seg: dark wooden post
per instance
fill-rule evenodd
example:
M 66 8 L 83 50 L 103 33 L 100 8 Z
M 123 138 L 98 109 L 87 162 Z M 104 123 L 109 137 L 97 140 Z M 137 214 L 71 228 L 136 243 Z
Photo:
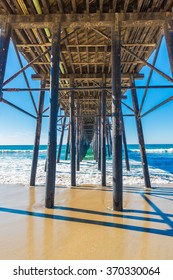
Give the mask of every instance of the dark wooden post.
M 61 162 L 60 161 L 60 159 L 62 147 L 63 140 L 65 127 L 66 123 L 66 117 L 64 116 L 62 125 L 62 129 L 60 138 L 58 150 L 57 159 L 57 163 Z
M 116 20 L 115 25 L 112 29 L 112 48 L 111 52 L 112 56 L 112 150 L 113 172 L 113 209 L 118 211 L 122 211 L 123 207 L 123 194 L 122 171 L 122 138 L 121 115 L 121 60 L 120 33 L 120 28 L 118 20 Z
M 108 119 L 108 126 L 109 130 L 108 128 L 109 135 L 109 139 L 110 149 L 111 155 L 112 153 L 112 140 L 111 129 L 111 125 L 109 121 L 109 117 Z
M 122 120 L 122 135 L 123 139 L 124 153 L 125 158 L 126 166 L 127 171 L 130 171 L 130 167 L 128 153 L 127 145 L 126 136 L 124 123 L 123 114 L 121 114 Z
M 144 137 L 143 134 L 142 123 L 141 121 L 139 108 L 137 96 L 136 89 L 134 88 L 132 90 L 131 88 L 132 99 L 135 116 L 137 129 L 138 134 L 138 138 L 140 147 L 141 160 L 142 164 L 144 179 L 145 183 L 145 187 L 147 188 L 151 188 L 150 178 L 149 174 L 147 158 L 146 154 Z M 131 86 L 133 87 L 135 87 L 135 84 L 133 76 L 131 76 Z
M 76 153 L 77 151 L 76 156 L 76 170 L 79 171 L 80 169 L 80 105 L 79 100 L 78 98 L 76 105 L 76 115 L 77 113 L 76 120 L 76 133 L 77 131 L 76 136 L 77 136 L 76 139 Z
M 58 104 L 59 82 L 60 60 L 60 38 L 61 30 L 60 25 L 58 22 L 57 24 L 53 26 L 52 34 L 52 38 L 51 61 L 51 66 L 50 89 L 50 108 L 49 131 L 48 144 L 47 163 L 46 186 L 46 193 L 45 206 L 48 208 L 53 208 L 54 206 L 55 180 L 56 182 L 56 159 L 57 137 L 57 122 Z
M 66 161 L 68 159 L 69 149 L 70 133 L 70 125 L 68 125 L 68 129 L 67 140 L 66 146 L 65 159 Z
M 111 155 L 110 147 L 109 140 L 109 129 L 107 125 L 106 130 L 106 137 L 107 147 L 107 151 L 108 153 L 107 154 L 109 158 Z
M 5 71 L 6 67 L 7 57 L 9 45 L 11 32 L 11 26 L 5 22 L 0 22 L 0 100 L 1 102 L 2 91 L 1 93 L 4 79 Z
M 173 27 L 173 23 L 170 27 L 167 22 L 164 27 L 164 31 L 165 37 L 168 53 L 170 65 L 172 76 L 173 78 L 173 33 L 172 29 Z
M 35 186 L 36 175 L 37 169 L 38 157 L 40 141 L 41 132 L 42 122 L 42 115 L 44 103 L 45 91 L 43 91 L 41 90 L 40 93 L 39 100 L 39 104 L 38 108 L 36 130 L 35 135 L 35 139 L 33 153 L 32 164 L 31 171 L 30 184 L 31 186 Z M 45 81 L 43 78 L 41 81 L 41 89 L 45 88 Z
M 102 186 L 106 186 L 106 91 L 103 90 L 101 93 L 101 168 L 102 178 L 101 183 L 102 181 Z M 105 80 L 104 78 L 103 87 L 105 87 Z
M 75 137 L 76 139 L 75 130 L 75 113 L 74 96 L 74 91 L 72 91 L 70 95 L 70 101 L 69 99 L 70 105 L 70 151 L 71 169 L 71 186 L 76 186 L 76 154 Z M 73 87 L 74 85 L 74 81 L 72 78 L 70 81 L 70 86 Z
M 101 171 L 101 116 L 100 118 L 101 114 L 101 95 L 99 98 L 99 103 L 98 107 L 99 115 L 97 118 L 97 122 L 96 126 L 97 124 L 98 139 L 98 148 L 97 146 L 98 150 L 98 170 Z
M 100 116 L 98 116 L 97 125 L 98 139 L 98 170 L 101 171 L 101 120 Z

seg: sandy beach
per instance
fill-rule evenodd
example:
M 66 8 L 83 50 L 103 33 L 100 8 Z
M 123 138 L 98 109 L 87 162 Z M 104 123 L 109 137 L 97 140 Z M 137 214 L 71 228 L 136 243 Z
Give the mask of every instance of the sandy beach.
M 119 260 L 134 259 L 157 259 L 164 260 L 173 259 L 173 185 L 165 186 L 158 186 L 152 190 L 148 190 L 138 186 L 126 186 L 124 189 L 124 212 L 116 212 L 112 210 L 112 191 L 111 187 L 103 188 L 97 185 L 81 185 L 75 188 L 67 187 L 56 187 L 55 204 L 54 209 L 45 209 L 44 204 L 45 190 L 45 186 L 29 187 L 18 185 L 0 185 L 0 260 L 17 259 L 29 260 L 31 259 L 44 260 L 48 259 L 77 260 L 77 259 L 98 260 L 121 259 Z

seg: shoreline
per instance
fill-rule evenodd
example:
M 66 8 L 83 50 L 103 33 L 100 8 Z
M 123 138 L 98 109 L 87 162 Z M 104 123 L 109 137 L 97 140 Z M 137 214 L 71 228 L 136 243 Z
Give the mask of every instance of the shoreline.
M 11 184 L 11 183 L 28 185 L 30 178 L 31 167 L 32 159 L 23 159 L 19 160 L 17 159 L 15 163 L 11 159 L 6 162 L 2 161 L 1 169 L 0 180 L 2 184 Z M 77 185 L 86 184 L 90 184 L 92 177 L 92 183 L 97 185 L 101 184 L 101 171 L 98 171 L 97 163 L 93 160 L 86 160 L 81 162 L 80 171 L 76 171 Z M 131 171 L 126 171 L 124 167 L 123 176 L 123 185 L 144 185 L 142 170 L 139 162 L 131 161 Z M 149 167 L 151 182 L 152 185 L 168 185 L 173 183 L 173 174 L 163 170 L 157 168 Z M 61 162 L 57 164 L 56 179 L 56 185 L 65 185 L 70 186 L 70 161 L 61 160 Z M 36 182 L 36 184 L 40 185 L 44 185 L 46 180 L 46 174 L 44 170 L 45 164 L 45 160 L 39 160 L 38 163 Z M 107 160 L 106 165 L 107 166 L 106 179 L 107 185 L 112 185 L 112 162 L 109 160 Z M 125 162 L 122 163 L 125 167 Z

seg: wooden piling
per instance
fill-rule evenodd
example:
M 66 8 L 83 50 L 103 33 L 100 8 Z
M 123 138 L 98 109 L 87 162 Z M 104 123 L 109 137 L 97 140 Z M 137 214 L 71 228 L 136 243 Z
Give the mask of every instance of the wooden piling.
M 113 173 L 113 209 L 118 211 L 122 211 L 123 207 L 123 194 L 122 171 L 122 139 L 121 116 L 121 60 L 120 62 L 121 57 L 120 36 L 120 28 L 118 20 L 115 21 L 115 26 L 112 27 L 112 47 L 111 51 L 112 59 L 112 151 Z
M 102 177 L 101 182 L 102 186 L 106 186 L 106 91 L 103 90 L 101 93 L 101 175 Z M 105 86 L 105 85 L 106 84 L 102 85 Z
M 1 100 L 2 90 L 5 73 L 7 58 L 9 45 L 11 33 L 11 27 L 8 23 L 2 22 L 0 22 L 0 30 L 1 28 L 0 37 L 0 102 Z
M 109 116 L 108 118 L 108 126 L 109 130 L 108 128 L 109 136 L 109 138 L 110 150 L 112 156 L 112 140 L 111 129 L 111 125 L 109 121 Z
M 97 121 L 97 128 L 98 144 L 97 149 L 98 147 L 98 170 L 101 171 L 101 121 L 100 116 L 98 116 Z
M 127 145 L 126 136 L 124 123 L 123 114 L 121 113 L 122 129 L 122 136 L 123 140 L 124 152 L 126 167 L 127 171 L 130 171 L 130 168 L 129 159 Z
M 76 105 L 76 112 L 77 116 L 76 119 L 76 170 L 79 171 L 80 169 L 80 105 L 79 100 L 78 98 Z
M 141 121 L 139 108 L 137 96 L 136 90 L 134 87 L 131 91 L 133 105 L 135 116 L 136 123 L 138 135 L 138 137 L 140 148 L 141 159 L 143 172 L 145 185 L 146 188 L 151 188 L 151 186 L 149 172 L 147 158 L 145 147 L 144 135 L 143 134 L 142 123 Z M 131 85 L 134 86 L 135 86 L 135 82 L 133 77 L 131 74 Z
M 40 93 L 39 100 L 39 104 L 38 108 L 36 130 L 35 135 L 35 139 L 33 152 L 32 165 L 31 169 L 30 184 L 31 186 L 35 186 L 36 176 L 37 169 L 38 157 L 40 141 L 41 132 L 42 122 L 42 115 L 44 103 L 45 91 L 43 91 L 41 90 Z M 41 80 L 41 89 L 42 89 L 43 88 L 45 87 L 45 79 Z
M 49 127 L 48 148 L 47 159 L 47 163 L 46 186 L 46 195 L 45 204 L 46 208 L 53 208 L 54 206 L 55 181 L 56 179 L 56 158 L 57 136 L 57 122 L 58 104 L 59 82 L 60 60 L 60 37 L 61 31 L 60 24 L 57 23 L 57 24 L 53 26 L 53 28 L 51 55 L 51 69 L 50 92 L 50 108 Z
M 60 157 L 61 155 L 62 145 L 64 136 L 64 132 L 66 123 L 66 118 L 64 115 L 62 126 L 62 131 L 61 132 L 59 144 L 57 156 L 57 163 L 61 162 L 60 161 Z
M 74 97 L 75 93 L 76 92 L 72 91 L 69 98 L 70 108 L 70 152 L 71 170 L 71 186 L 76 186 L 76 149 L 75 140 L 76 136 L 75 129 L 75 112 Z M 70 82 L 71 86 L 74 86 L 74 79 L 71 79 Z
M 67 139 L 66 146 L 65 159 L 66 160 L 68 160 L 69 148 L 70 134 L 70 125 L 69 123 L 68 128 Z
M 108 157 L 111 157 L 111 153 L 110 144 L 109 139 L 110 141 L 109 136 L 109 130 L 108 121 L 107 123 L 106 131 L 106 135 L 107 149 L 107 153 Z

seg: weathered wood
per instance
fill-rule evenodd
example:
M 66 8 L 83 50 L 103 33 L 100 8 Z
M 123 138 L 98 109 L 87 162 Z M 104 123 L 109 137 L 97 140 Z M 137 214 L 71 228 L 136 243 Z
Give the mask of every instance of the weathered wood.
M 101 93 L 101 178 L 102 178 L 101 182 L 102 186 L 106 186 L 106 91 L 103 90 Z M 105 86 L 105 79 L 103 82 L 103 86 Z
M 141 112 L 143 107 L 146 96 L 148 91 L 148 87 L 150 83 L 152 76 L 153 73 L 153 69 L 150 69 L 150 71 L 147 82 L 145 90 L 143 96 L 140 107 L 140 112 Z M 163 36 L 162 36 L 160 40 L 158 45 L 157 46 L 153 61 L 152 65 L 155 66 L 159 52 Z
M 76 149 L 75 140 L 76 136 L 75 129 L 75 112 L 74 99 L 74 95 L 75 95 L 74 91 L 71 91 L 70 98 L 69 97 L 70 109 L 70 152 L 71 170 L 71 186 L 76 186 Z M 74 81 L 72 78 L 70 82 L 71 86 L 74 86 Z
M 64 115 L 62 126 L 62 131 L 61 132 L 59 144 L 57 156 L 57 163 L 61 162 L 60 161 L 60 157 L 61 155 L 62 145 L 64 136 L 64 132 L 66 123 L 66 118 Z
M 50 50 L 49 49 L 47 50 L 40 55 L 35 58 L 28 63 L 28 64 L 18 71 L 13 75 L 5 81 L 3 82 L 3 86 L 4 86 L 10 82 L 14 79 L 20 74 L 23 72 L 32 65 L 34 65 L 32 64 L 40 58 L 47 54 Z M 28 90 L 30 90 L 29 88 Z
M 70 28 L 79 27 L 85 27 L 89 28 L 96 27 L 104 27 L 106 26 L 111 27 L 117 15 L 116 13 L 112 13 L 91 13 L 90 14 L 86 13 L 80 14 L 81 13 L 63 14 L 52 14 L 42 15 L 44 14 L 36 15 L 8 15 L 8 21 L 12 24 L 13 28 L 23 29 L 42 28 L 51 28 L 56 21 L 57 25 L 59 22 L 64 27 L 72 27 Z M 129 13 L 125 13 L 121 12 L 123 13 L 119 13 L 119 20 L 122 24 L 123 27 L 128 26 L 149 26 L 154 25 L 161 24 L 168 18 L 173 18 L 172 12 L 157 12 Z M 3 15 L 0 15 L 0 21 L 4 21 L 7 17 Z
M 140 148 L 141 159 L 143 172 L 145 185 L 146 188 L 151 188 L 151 186 L 149 172 L 147 158 L 145 147 L 145 143 L 143 134 L 142 123 L 140 118 L 140 114 L 138 102 L 137 96 L 136 89 L 132 89 L 131 91 L 132 99 L 134 110 L 136 122 L 137 129 L 138 135 L 138 137 Z M 131 77 L 131 85 L 133 86 L 135 83 L 133 79 L 133 77 Z
M 173 96 L 170 97 L 156 105 L 157 106 L 154 106 L 149 110 L 145 112 L 145 113 L 141 115 L 141 119 L 142 118 L 154 111 L 159 108 L 171 101 L 173 100 Z
M 107 148 L 107 153 L 108 157 L 111 157 L 111 153 L 109 139 L 109 131 L 107 127 L 106 132 L 106 140 L 107 146 L 106 144 Z
M 123 49 L 128 53 L 135 57 L 136 58 L 140 60 L 147 66 L 151 69 L 153 70 L 163 77 L 169 81 L 173 83 L 173 79 L 166 74 L 162 71 L 157 68 L 142 58 L 138 56 L 140 55 L 135 54 L 134 52 L 129 49 L 128 49 L 125 47 L 121 46 L 122 48 Z
M 109 93 L 111 93 L 111 86 L 102 87 L 102 86 L 97 87 L 93 86 L 95 87 L 89 86 L 91 87 L 81 87 L 59 88 L 59 91 L 63 92 L 64 91 L 72 91 L 77 92 L 84 91 L 88 92 L 89 91 L 98 92 L 99 94 L 100 90 L 105 90 Z M 29 90 L 28 88 L 3 88 L 2 90 L 5 92 L 28 92 Z M 148 89 L 164 89 L 173 88 L 173 85 L 150 85 L 152 86 L 148 86 Z M 145 89 L 146 87 L 147 86 L 122 86 L 121 88 L 125 90 L 130 89 Z M 39 91 L 41 89 L 37 88 L 33 88 L 30 90 L 35 91 Z M 122 94 L 121 99 L 127 99 L 127 96 L 123 96 Z M 49 91 L 51 89 L 47 88 L 42 89 L 45 91 Z M 61 100 L 63 100 L 62 97 Z M 66 100 L 65 97 L 64 100 Z
M 98 140 L 98 170 L 101 171 L 101 120 L 99 115 L 97 118 L 97 124 L 98 130 L 97 128 Z M 100 107 L 99 110 L 101 109 Z
M 76 170 L 79 171 L 80 169 L 80 121 L 81 123 L 80 116 L 80 106 L 79 99 L 77 99 L 76 108 L 76 115 L 77 113 L 76 122 Z
M 164 26 L 164 32 L 166 43 L 167 48 L 168 52 L 170 67 L 172 75 L 173 78 L 173 31 L 172 29 L 170 30 L 167 22 Z
M 25 70 L 21 73 L 23 73 L 23 76 L 28 89 L 29 89 L 29 93 L 32 101 L 32 103 L 36 113 L 37 113 L 37 109 L 34 98 L 33 97 L 32 92 L 31 92 L 29 83 Z M 17 48 L 15 39 L 12 37 L 13 45 L 14 45 L 14 49 L 16 54 L 21 68 L 23 68 L 23 66 L 24 68 L 23 63 L 18 50 Z M 42 80 L 45 78 L 40 79 Z
M 52 60 L 51 65 L 51 77 L 50 100 L 50 112 L 49 131 L 48 144 L 47 163 L 46 186 L 46 195 L 45 204 L 46 208 L 53 208 L 54 206 L 55 180 L 56 182 L 56 158 L 57 136 L 57 124 L 58 102 L 59 82 L 60 60 L 60 38 L 61 30 L 60 25 L 57 25 L 53 28 L 51 56 Z
M 30 184 L 31 186 L 35 186 L 36 176 L 37 169 L 38 157 L 40 141 L 41 132 L 42 122 L 42 114 L 44 103 L 45 92 L 44 91 L 40 91 L 39 102 L 39 104 L 37 116 L 37 122 L 36 126 L 35 139 L 33 153 L 32 164 L 31 171 Z M 44 88 L 45 86 L 45 80 L 42 80 L 41 83 L 41 88 Z
M 122 211 L 123 207 L 123 194 L 122 171 L 122 139 L 121 116 L 121 66 L 120 68 L 121 62 L 121 57 L 120 32 L 120 28 L 117 20 L 115 23 L 116 25 L 112 27 L 112 157 L 113 167 L 112 165 L 113 171 L 113 209 L 118 211 Z
M 68 126 L 67 142 L 66 145 L 65 160 L 68 160 L 69 149 L 70 135 L 70 123 Z
M 65 47 L 76 48 L 84 48 L 89 47 L 91 48 L 100 47 L 100 49 L 102 49 L 101 47 L 106 47 L 104 46 L 111 47 L 111 45 L 101 44 L 78 44 L 76 45 L 72 44 L 68 44 L 65 46 L 67 47 L 63 46 L 61 49 L 61 52 L 67 52 L 66 49 L 67 48 Z M 51 45 L 51 43 L 35 43 L 33 44 L 27 43 L 23 44 L 17 44 L 16 46 L 19 48 L 27 47 L 31 48 L 40 47 L 50 47 Z M 157 45 L 154 43 L 123 43 L 123 46 L 137 46 L 150 47 L 154 47 Z M 110 47 L 109 50 L 110 52 Z M 74 51 L 77 52 L 79 51 Z M 85 51 L 86 53 L 86 50 Z M 103 50 L 102 51 L 103 53 Z
M 124 151 L 126 166 L 127 171 L 130 171 L 130 167 L 128 153 L 127 145 L 126 136 L 124 123 L 123 114 L 121 114 L 122 128 L 122 135 L 123 141 Z
M 109 119 L 109 117 L 107 117 L 108 131 L 108 136 L 109 140 L 108 140 L 110 148 L 110 155 L 112 155 L 112 140 L 111 129 L 111 125 Z
M 72 77 L 75 80 L 88 80 L 86 81 L 98 79 L 102 81 L 103 77 L 103 74 L 101 73 L 91 73 L 81 74 L 75 73 L 72 73 L 68 74 L 61 74 L 60 79 L 61 80 L 70 80 Z M 35 80 L 39 80 L 43 78 L 49 79 L 49 75 L 41 74 L 32 74 L 32 79 Z M 134 79 L 142 79 L 144 78 L 144 74 L 134 72 L 133 75 Z M 125 80 L 130 79 L 130 73 L 122 73 L 121 78 Z M 106 80 L 111 78 L 111 74 L 109 72 L 106 76 Z
M 1 98 L 3 84 L 5 73 L 7 58 L 9 45 L 11 33 L 11 26 L 8 24 L 6 24 L 6 20 L 4 18 L 4 22 L 1 22 L 0 20 L 0 30 L 1 28 L 0 37 L 0 96 Z
M 35 119 L 37 119 L 37 117 L 31 114 L 18 106 L 17 106 L 14 104 L 8 101 L 2 97 L 1 98 L 1 93 L 0 96 L 0 101 L 1 101 L 6 104 L 12 107 L 25 114 Z

